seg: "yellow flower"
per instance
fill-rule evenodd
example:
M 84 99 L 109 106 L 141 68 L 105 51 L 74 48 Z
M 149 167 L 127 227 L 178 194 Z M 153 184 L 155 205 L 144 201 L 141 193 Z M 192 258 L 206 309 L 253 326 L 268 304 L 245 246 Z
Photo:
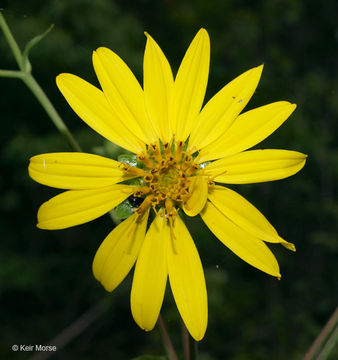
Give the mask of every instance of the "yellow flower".
M 263 215 L 243 197 L 228 188 L 214 183 L 237 184 L 271 181 L 288 177 L 299 171 L 305 164 L 306 155 L 293 151 L 271 149 L 245 151 L 271 135 L 290 115 L 297 106 L 285 101 L 274 102 L 239 115 L 253 94 L 258 84 L 264 66 L 258 66 L 237 77 L 222 89 L 201 109 L 205 94 L 209 70 L 210 44 L 207 30 L 201 29 L 194 38 L 185 55 L 174 81 L 169 63 L 154 39 L 148 33 L 144 59 L 144 90 L 126 65 L 114 52 L 106 48 L 99 48 L 93 54 L 93 65 L 103 91 L 74 75 L 62 74 L 57 77 L 57 85 L 72 108 L 89 126 L 110 141 L 136 154 L 140 167 L 95 155 L 82 153 L 54 153 L 35 156 L 30 161 L 29 174 L 36 181 L 45 185 L 68 190 L 54 197 L 41 206 L 38 213 L 38 227 L 42 229 L 61 229 L 88 222 L 106 213 L 131 196 L 140 198 L 140 205 L 131 216 L 115 227 L 99 247 L 93 262 L 94 277 L 110 292 L 117 287 L 136 263 L 131 293 L 131 308 L 134 319 L 141 328 L 150 331 L 156 323 L 162 304 L 168 276 L 175 301 L 181 316 L 191 335 L 197 340 L 203 339 L 207 324 L 207 293 L 202 265 L 193 241 L 179 214 L 183 211 L 190 216 L 200 215 L 205 223 L 222 243 L 249 264 L 273 276 L 280 277 L 279 265 L 265 242 L 279 243 L 294 251 L 294 245 L 282 239 Z M 147 222 L 151 208 L 156 215 L 147 231 Z M 132 185 L 124 180 L 138 177 L 140 185 Z

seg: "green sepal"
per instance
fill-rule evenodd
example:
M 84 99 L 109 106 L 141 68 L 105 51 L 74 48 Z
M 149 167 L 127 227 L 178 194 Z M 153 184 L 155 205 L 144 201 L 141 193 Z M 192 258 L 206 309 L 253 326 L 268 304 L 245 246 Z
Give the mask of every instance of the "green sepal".
M 134 213 L 134 209 L 138 208 L 137 207 L 133 207 L 127 199 L 116 207 L 114 211 L 115 215 L 116 218 L 121 219 L 125 219 L 132 215 Z
M 41 34 L 36 36 L 29 41 L 26 45 L 22 55 L 23 61 L 23 66 L 26 72 L 30 72 L 31 70 L 31 66 L 28 58 L 30 50 L 37 44 L 51 31 L 54 26 L 54 24 L 53 24 L 49 26 L 49 27 L 46 31 Z

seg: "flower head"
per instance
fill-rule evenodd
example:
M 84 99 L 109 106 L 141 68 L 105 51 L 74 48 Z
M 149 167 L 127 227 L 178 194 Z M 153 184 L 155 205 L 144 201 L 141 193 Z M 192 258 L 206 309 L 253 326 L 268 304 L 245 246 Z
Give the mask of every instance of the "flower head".
M 183 210 L 188 216 L 201 215 L 204 222 L 222 243 L 249 264 L 273 276 L 280 277 L 279 265 L 265 242 L 279 243 L 294 251 L 294 245 L 284 240 L 257 209 L 237 193 L 220 184 L 241 184 L 277 180 L 293 175 L 304 166 L 306 156 L 298 152 L 283 150 L 247 150 L 269 136 L 291 115 L 297 105 L 284 101 L 274 102 L 239 115 L 250 99 L 258 84 L 264 66 L 258 66 L 237 77 L 222 89 L 202 108 L 208 79 L 210 50 L 208 33 L 202 28 L 194 38 L 185 55 L 174 81 L 169 63 L 157 44 L 148 33 L 144 59 L 144 86 L 143 90 L 125 63 L 113 52 L 106 48 L 99 48 L 93 54 L 93 63 L 102 91 L 71 73 L 57 76 L 57 85 L 72 108 L 88 125 L 107 139 L 137 155 L 134 163 L 120 162 L 96 155 L 83 153 L 54 153 L 35 156 L 30 161 L 29 174 L 36 181 L 49 186 L 69 190 L 54 197 L 41 206 L 38 213 L 38 227 L 44 229 L 61 229 L 85 223 L 106 213 L 128 198 L 138 199 L 138 205 L 133 214 L 113 229 L 100 246 L 94 258 L 93 269 L 94 276 L 109 292 L 117 287 L 136 263 L 131 294 L 131 309 L 135 320 L 142 329 L 151 330 L 156 323 L 162 304 L 168 276 L 176 304 L 183 320 L 191 335 L 197 340 L 203 339 L 207 324 L 207 295 L 203 270 L 196 247 L 180 215 Z M 150 212 L 154 214 L 154 219 L 147 230 L 147 224 Z

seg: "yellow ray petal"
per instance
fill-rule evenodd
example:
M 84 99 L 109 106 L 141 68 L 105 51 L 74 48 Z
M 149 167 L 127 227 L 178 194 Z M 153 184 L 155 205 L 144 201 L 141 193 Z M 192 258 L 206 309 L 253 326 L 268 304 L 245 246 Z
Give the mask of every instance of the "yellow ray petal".
M 72 190 L 64 192 L 54 197 L 48 201 L 42 204 L 38 212 L 38 222 L 37 226 L 42 229 L 51 230 L 62 229 L 85 223 L 103 215 L 112 209 L 132 194 L 133 190 L 131 186 L 117 184 L 97 189 L 83 190 Z
M 208 202 L 201 214 L 203 220 L 209 228 L 219 240 L 239 257 L 251 265 L 273 276 L 280 278 L 279 266 L 274 256 L 264 242 L 253 236 L 236 225 L 227 217 L 220 212 L 212 203 Z
M 205 333 L 207 325 L 208 317 L 207 294 L 203 270 L 199 255 L 190 234 L 182 220 L 177 216 L 174 223 L 174 233 L 176 238 L 171 240 L 168 246 L 168 268 L 170 284 L 175 301 L 181 316 L 192 337 L 197 341 L 201 340 Z
M 147 211 L 140 222 L 136 222 L 136 214 L 132 215 L 114 228 L 101 244 L 95 255 L 92 268 L 95 277 L 104 287 L 108 291 L 113 291 L 125 278 L 135 263 L 145 236 L 145 234 L 149 211 Z
M 248 201 L 236 192 L 225 187 L 216 185 L 210 190 L 208 198 L 220 212 L 245 231 L 262 240 L 274 243 L 282 243 L 283 245 L 291 250 L 295 251 L 295 248 L 293 244 L 289 243 L 280 237 L 275 229 L 264 216 L 261 212 Z
M 189 146 L 199 149 L 203 148 L 208 145 L 213 143 L 218 137 L 223 137 L 226 131 L 231 125 L 239 114 L 247 104 L 252 96 L 259 82 L 263 68 L 263 64 L 247 71 L 236 78 L 228 84 L 222 89 L 205 105 L 197 119 L 196 124 L 192 130 L 189 142 Z
M 188 216 L 195 216 L 200 213 L 204 206 L 207 200 L 208 194 L 208 189 L 207 178 L 202 176 L 195 176 L 191 184 L 189 191 L 192 194 L 188 200 L 188 201 L 183 204 L 183 208 L 185 212 Z
M 119 162 L 100 156 L 91 154 L 71 152 L 72 153 L 50 153 L 35 156 L 31 158 L 28 170 L 31 178 L 40 183 L 49 186 L 62 189 L 88 189 L 108 186 L 125 180 L 128 178 L 119 166 Z
M 211 160 L 231 155 L 248 149 L 262 141 L 276 130 L 292 113 L 295 109 L 297 105 L 284 101 L 280 101 L 263 106 L 249 111 L 239 116 L 228 130 L 219 138 L 208 146 L 201 150 L 199 160 L 204 161 Z
M 253 150 L 244 152 L 222 159 L 215 161 L 204 168 L 205 174 L 215 178 L 216 182 L 235 184 L 253 183 L 270 181 L 282 179 L 293 175 L 302 169 L 305 164 L 307 155 L 294 151 L 270 149 L 264 150 Z M 217 176 L 218 173 L 222 175 Z
M 198 115 L 203 103 L 208 79 L 210 56 L 210 42 L 208 34 L 205 29 L 201 29 L 197 34 L 190 45 L 182 61 L 175 80 L 172 100 L 169 111 L 169 116 L 171 127 L 175 135 L 176 141 L 185 141 L 189 135 Z
M 56 82 L 59 89 L 69 104 L 78 116 L 84 121 L 93 129 L 101 135 L 116 144 L 135 153 L 139 153 L 143 149 L 142 142 L 131 133 L 121 122 L 118 116 L 110 106 L 102 91 L 92 85 L 84 80 L 74 75 L 65 73 L 57 76 Z
M 170 231 L 165 218 L 160 211 L 151 225 L 147 233 L 139 255 L 136 264 L 131 293 L 131 306 L 132 314 L 137 324 L 143 329 L 147 331 L 152 330 L 156 323 L 162 305 L 167 279 L 167 261 L 166 256 L 168 239 L 170 235 Z
M 172 133 L 169 124 L 168 115 L 168 111 L 174 83 L 171 67 L 162 51 L 158 45 L 150 35 L 146 33 L 147 40 L 144 57 L 144 92 L 146 108 L 150 119 L 156 132 L 164 144 L 171 141 Z
M 99 47 L 93 54 L 93 62 L 94 68 L 104 93 L 114 111 L 119 117 L 122 123 L 139 138 L 146 143 L 154 143 L 157 139 L 155 132 L 145 110 L 143 90 L 135 77 L 129 68 L 119 56 L 107 48 Z

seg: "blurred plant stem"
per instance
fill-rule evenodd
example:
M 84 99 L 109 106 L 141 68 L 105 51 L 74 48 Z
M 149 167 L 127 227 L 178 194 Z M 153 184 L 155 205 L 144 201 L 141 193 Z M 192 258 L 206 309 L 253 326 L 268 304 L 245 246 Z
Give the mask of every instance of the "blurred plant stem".
M 178 360 L 178 358 L 175 350 L 168 333 L 165 326 L 163 319 L 161 315 L 159 315 L 158 321 L 158 325 L 162 338 L 165 347 L 168 355 L 169 360 Z
M 96 304 L 90 308 L 77 319 L 47 343 L 51 346 L 56 346 L 57 351 L 60 351 L 61 349 L 75 338 L 81 334 L 92 324 L 104 314 L 107 312 L 111 305 L 111 298 L 108 294 Z M 55 354 L 53 351 L 39 352 L 32 356 L 30 360 L 46 360 Z
M 322 329 L 318 336 L 313 343 L 304 357 L 303 360 L 315 360 L 313 359 L 322 360 L 326 360 L 329 356 L 334 347 L 338 340 L 338 306 L 326 324 Z
M 183 346 L 184 352 L 184 360 L 190 360 L 190 348 L 189 333 L 182 319 L 181 319 L 182 337 Z
M 25 52 L 22 53 L 11 32 L 0 10 L 0 27 L 8 43 L 17 63 L 20 70 L 19 71 L 5 70 L 0 70 L 0 77 L 8 77 L 21 79 L 36 97 L 49 116 L 52 121 L 61 134 L 65 137 L 72 149 L 76 151 L 81 151 L 81 148 L 74 138 L 69 130 L 57 112 L 45 93 L 32 75 L 30 62 L 28 58 L 28 53 L 31 47 L 39 41 L 50 29 L 46 32 L 33 40 L 27 44 Z

